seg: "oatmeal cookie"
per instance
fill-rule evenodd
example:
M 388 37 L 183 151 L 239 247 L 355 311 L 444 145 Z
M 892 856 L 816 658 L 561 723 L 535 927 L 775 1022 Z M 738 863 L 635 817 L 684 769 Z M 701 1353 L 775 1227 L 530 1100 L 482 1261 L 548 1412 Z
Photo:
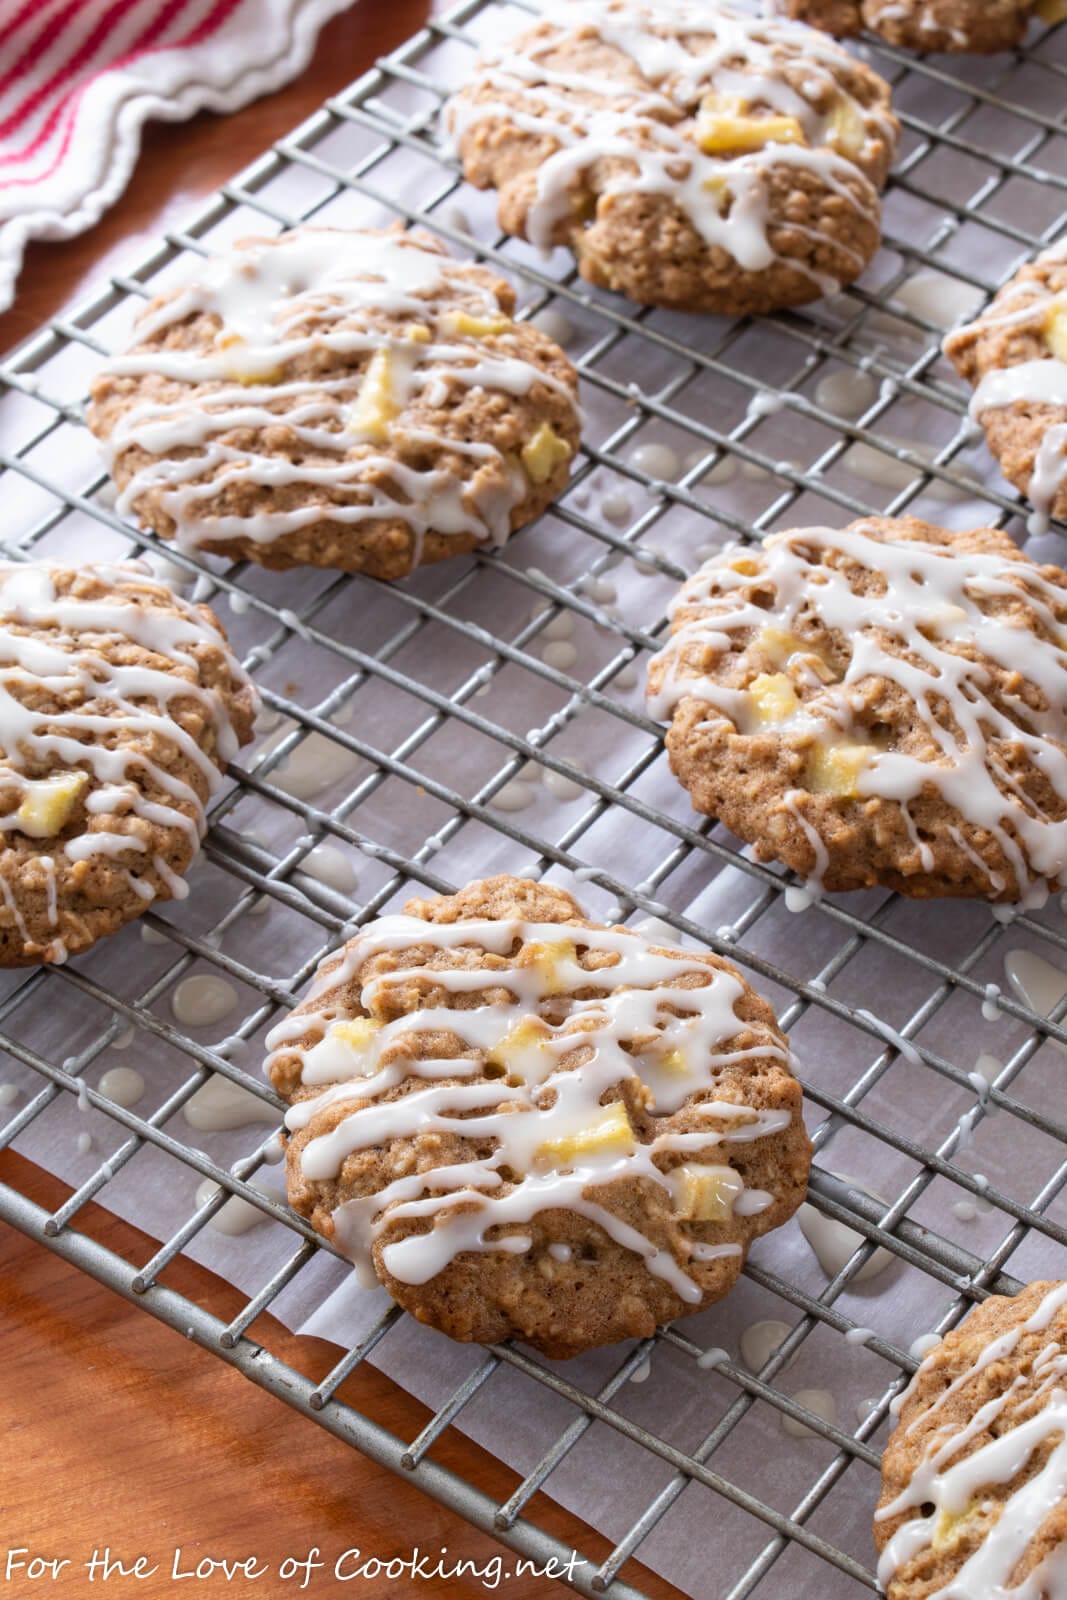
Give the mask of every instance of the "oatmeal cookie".
M 686 583 L 672 604 L 672 638 L 650 664 L 649 691 L 653 714 L 671 723 L 666 739 L 671 766 L 698 810 L 717 817 L 764 860 L 779 860 L 808 880 L 815 893 L 884 885 L 916 897 L 953 895 L 1038 904 L 1067 877 L 1067 573 L 1026 559 L 1004 533 L 987 528 L 955 533 L 906 517 L 870 518 L 840 530 L 808 528 L 773 535 L 761 546 L 726 548 Z
M 842 38 L 855 35 L 865 28 L 896 47 L 920 51 L 987 54 L 1016 49 L 1022 42 L 1032 17 L 1052 9 L 1032 0 L 785 0 L 781 8 L 790 17 Z
M 1050 515 L 1067 520 L 1067 243 L 1060 243 L 1020 269 L 974 322 L 946 336 L 943 349 L 962 377 L 974 386 L 970 414 L 985 431 L 987 442 L 1005 477 L 1029 499 L 1034 509 L 1029 531 L 1045 531 Z
M 273 239 L 248 239 L 203 266 L 197 279 L 152 301 L 138 321 L 133 349 L 111 360 L 93 385 L 89 424 L 104 443 L 121 510 L 189 551 L 199 550 L 280 569 L 304 563 L 398 579 L 418 565 L 505 541 L 512 531 L 537 517 L 565 484 L 579 438 L 576 372 L 557 345 L 531 325 L 515 322 L 512 286 L 485 268 L 452 260 L 428 234 L 302 228 Z
M 184 874 L 199 849 L 208 798 L 217 790 L 224 765 L 251 736 L 257 695 L 227 646 L 225 633 L 208 608 L 188 603 L 151 578 L 142 562 L 69 568 L 44 563 L 0 564 L 0 692 L 4 707 L 0 788 L 0 967 L 62 962 L 136 917 L 155 901 L 185 897 Z
M 889 1600 L 929 1600 L 950 1594 L 962 1600 L 991 1600 L 995 1596 L 1050 1600 L 1063 1593 L 1067 1511 L 1067 1283 L 1033 1282 L 1015 1297 L 990 1297 L 938 1343 L 922 1362 L 908 1390 L 893 1405 L 900 1419 L 883 1456 L 882 1493 L 874 1524 L 880 1585 Z
M 514 42 L 489 50 L 445 112 L 445 126 L 472 184 L 498 189 L 500 227 L 541 247 L 570 245 L 586 279 L 643 303 L 736 316 L 809 302 L 857 278 L 879 247 L 880 190 L 892 159 L 898 128 L 884 80 L 817 32 L 783 20 L 756 18 L 704 0 L 567 0 Z
M 269 1038 L 268 1076 L 287 1098 L 289 1201 L 419 1319 L 462 1341 L 518 1337 L 556 1358 L 634 1335 L 721 1298 L 736 1281 L 751 1240 L 784 1222 L 803 1200 L 811 1151 L 788 1049 L 770 1008 L 729 964 L 713 954 L 660 947 L 630 930 L 593 924 L 564 890 L 498 876 L 451 895 L 409 902 L 403 915 L 383 916 L 323 963 L 308 998 Z

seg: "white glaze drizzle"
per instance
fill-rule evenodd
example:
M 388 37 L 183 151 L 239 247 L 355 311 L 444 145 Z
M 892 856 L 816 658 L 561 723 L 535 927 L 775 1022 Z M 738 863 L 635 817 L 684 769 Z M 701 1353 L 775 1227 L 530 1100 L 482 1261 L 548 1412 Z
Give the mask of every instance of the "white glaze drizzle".
M 239 1001 L 238 991 L 227 980 L 215 974 L 195 974 L 180 981 L 171 994 L 171 1007 L 177 1021 L 186 1027 L 204 1027 L 213 1025 L 227 1017 Z
M 1062 1593 L 1067 1571 L 1067 1552 L 1060 1544 L 1018 1583 L 1012 1581 L 1016 1570 L 1048 1515 L 1067 1494 L 1067 1354 L 1059 1342 L 1050 1340 L 1004 1388 L 980 1406 L 962 1427 L 948 1421 L 932 1433 L 905 1489 L 875 1513 L 879 1522 L 929 1504 L 931 1512 L 904 1521 L 883 1550 L 878 1567 L 879 1582 L 885 1589 L 901 1567 L 942 1536 L 946 1520 L 982 1509 L 981 1490 L 1011 1482 L 1023 1473 L 1032 1457 L 1059 1436 L 1042 1467 L 1009 1496 L 995 1521 L 991 1520 L 995 1505 L 988 1501 L 984 1538 L 946 1585 L 930 1594 L 930 1600 L 1038 1600 Z M 1027 1319 L 986 1344 L 970 1367 L 953 1379 L 909 1425 L 910 1432 L 962 1391 L 995 1362 L 1010 1358 L 1025 1334 L 1044 1332 L 1067 1301 L 1067 1283 L 1054 1285 Z M 961 1454 L 976 1436 L 992 1427 L 1028 1377 L 1038 1380 L 1023 1409 L 1039 1408 L 968 1454 Z M 934 1364 L 935 1351 L 923 1360 L 907 1390 L 892 1404 L 896 1413 Z
M 698 1091 L 714 1091 L 721 1069 L 754 1057 L 789 1062 L 788 1052 L 769 1041 L 747 1050 L 731 1046 L 744 1027 L 733 1010 L 744 989 L 738 978 L 676 949 L 668 952 L 627 930 L 501 921 L 436 924 L 396 914 L 378 920 L 348 946 L 340 966 L 317 980 L 309 998 L 322 1004 L 285 1020 L 268 1035 L 269 1068 L 308 1033 L 315 1042 L 299 1050 L 302 1084 L 323 1091 L 290 1107 L 285 1120 L 291 1132 L 307 1127 L 320 1109 L 351 1100 L 354 1108 L 332 1130 L 309 1141 L 301 1155 L 302 1171 L 311 1180 L 335 1178 L 348 1154 L 428 1131 L 494 1140 L 493 1154 L 395 1178 L 376 1194 L 343 1202 L 333 1214 L 338 1245 L 366 1268 L 372 1243 L 390 1218 L 432 1217 L 433 1228 L 384 1247 L 386 1270 L 403 1282 L 427 1282 L 462 1251 L 527 1251 L 531 1239 L 523 1232 L 487 1241 L 486 1232 L 503 1224 L 526 1224 L 542 1210 L 559 1208 L 584 1215 L 637 1255 L 687 1303 L 700 1302 L 701 1290 L 682 1265 L 594 1199 L 595 1187 L 621 1177 L 645 1177 L 671 1192 L 671 1182 L 653 1158 L 678 1154 L 728 1167 L 731 1145 L 783 1132 L 791 1114 L 713 1098 L 693 1103 L 698 1131 L 665 1130 L 651 1140 L 545 1159 L 544 1145 L 571 1138 L 597 1121 L 605 1094 L 626 1084 L 651 1091 L 656 1116 L 674 1114 Z M 512 998 L 462 1009 L 429 1006 L 384 1023 L 371 1039 L 355 1047 L 335 1031 L 337 989 L 380 952 L 449 951 L 466 945 L 507 957 L 517 938 L 545 953 L 492 971 L 410 965 L 363 982 L 361 1006 L 372 1018 L 382 1010 L 390 989 L 424 978 L 456 995 L 504 987 Z M 436 1029 L 455 1034 L 465 1047 L 460 1058 L 420 1060 L 401 1042 Z M 507 1078 L 482 1079 L 480 1062 L 518 1029 L 527 1030 Z M 740 1244 L 699 1241 L 688 1246 L 691 1260 L 741 1254 Z M 578 949 L 614 958 L 598 975 L 578 963 Z M 575 988 L 610 984 L 603 998 L 574 999 Z M 590 1057 L 575 1071 L 560 1062 L 580 1045 Z M 523 1178 L 504 1195 L 501 1168 Z M 412 1079 L 413 1087 L 389 1102 L 385 1092 Z M 696 975 L 707 981 L 683 988 L 676 980 Z M 562 1022 L 544 1022 L 542 1013 L 562 1010 Z M 621 1048 L 625 1040 L 640 1043 L 636 1055 Z M 758 1209 L 771 1201 L 759 1191 Z
M 997 752 L 997 745 L 1015 747 L 1046 778 L 1055 793 L 1067 802 L 1067 750 L 1063 741 L 1067 703 L 1067 655 L 1057 640 L 1065 635 L 1054 608 L 1067 604 L 1067 593 L 1030 563 L 913 541 L 874 540 L 859 526 L 843 530 L 813 528 L 772 535 L 762 546 L 758 573 L 736 571 L 737 547 L 728 547 L 704 566 L 675 597 L 671 612 L 698 606 L 702 613 L 682 625 L 655 659 L 662 671 L 661 687 L 649 698 L 652 715 L 667 721 L 680 701 L 692 696 L 707 702 L 709 718 L 718 715 L 746 729 L 748 691 L 719 683 L 691 663 L 726 653 L 770 624 L 789 633 L 808 608 L 851 644 L 851 659 L 842 681 L 825 684 L 782 729 L 808 736 L 813 743 L 869 742 L 853 717 L 865 680 L 887 678 L 907 695 L 937 754 L 933 761 L 905 751 L 874 748 L 855 780 L 859 799 L 874 796 L 906 804 L 932 785 L 963 820 L 993 835 L 1014 870 L 1019 900 L 1038 905 L 1067 872 L 1067 821 L 1054 821 L 1025 800 Z M 1019 701 L 1019 723 L 986 697 L 986 670 L 952 647 L 972 647 L 1007 671 L 1021 670 L 1046 699 L 1047 709 L 1038 711 Z M 845 558 L 883 576 L 886 593 L 859 595 L 826 556 Z M 989 610 L 998 600 L 1022 600 L 1051 639 Z M 783 800 L 800 822 L 805 790 L 791 790 Z M 935 713 L 938 698 L 947 703 L 960 735 Z M 1005 883 L 973 854 L 996 894 Z M 773 604 L 761 608 L 752 596 L 773 590 Z M 880 643 L 875 630 L 890 634 L 892 646 Z M 826 865 L 817 852 L 816 885 Z
M 788 1323 L 775 1319 L 763 1319 L 745 1327 L 739 1337 L 739 1346 L 742 1360 L 751 1372 L 759 1373 L 792 1331 Z M 781 1372 L 787 1371 L 795 1362 L 795 1355 L 782 1367 Z
M 827 89 L 839 99 L 844 95 L 834 71 L 850 65 L 838 46 L 802 24 L 684 0 L 555 0 L 542 9 L 554 31 L 517 51 L 505 44 L 484 54 L 475 70 L 475 86 L 489 86 L 501 99 L 453 98 L 445 114 L 446 132 L 454 150 L 478 123 L 500 120 L 559 144 L 536 171 L 536 194 L 526 215 L 526 234 L 539 248 L 551 247 L 557 226 L 570 216 L 570 196 L 576 180 L 598 162 L 613 162 L 616 168 L 596 184 L 601 197 L 637 192 L 662 194 L 676 202 L 708 245 L 725 250 L 746 271 L 764 271 L 781 258 L 812 276 L 822 293 L 834 293 L 840 285 L 793 257 L 780 258 L 769 238 L 768 173 L 783 165 L 813 175 L 859 216 L 878 221 L 878 192 L 857 165 L 830 145 L 830 115 L 813 104 Z M 769 142 L 761 147 L 727 156 L 705 153 L 693 137 L 691 118 L 710 92 L 762 106 L 798 122 L 808 143 Z M 630 58 L 646 83 L 640 87 L 573 67 L 566 71 L 543 63 L 563 43 L 591 32 Z M 878 138 L 893 146 L 896 130 L 890 114 L 849 100 L 867 139 Z M 780 74 L 783 61 L 795 62 L 802 55 L 806 76 L 800 92 Z M 725 179 L 734 203 L 722 214 L 720 186 Z M 512 95 L 529 104 L 529 112 L 507 103 Z
M 840 1221 L 825 1214 L 807 1201 L 798 1209 L 797 1220 L 802 1234 L 828 1278 L 833 1279 L 866 1241 L 865 1236 Z M 879 1245 L 863 1264 L 850 1277 L 850 1287 L 869 1280 L 892 1266 L 896 1258 L 888 1249 Z M 889 1203 L 851 1175 L 834 1173 L 840 1180 L 884 1205 Z
M 1015 949 L 1004 953 L 1004 970 L 1011 987 L 1023 1002 L 1040 1015 L 1049 1016 L 1067 994 L 1067 973 L 1032 950 Z M 1067 1047 L 1054 1039 L 1048 1039 L 1050 1047 L 1067 1054 Z M 1002 1065 L 998 1060 L 994 1066 L 998 1072 Z
M 267 1102 L 228 1079 L 214 1073 L 185 1103 L 183 1110 L 186 1121 L 197 1131 L 223 1131 L 254 1124 L 278 1124 L 280 1113 Z
M 211 1219 L 209 1224 L 216 1232 L 233 1237 L 239 1237 L 268 1219 L 263 1211 L 239 1195 L 231 1194 Z M 193 1201 L 198 1209 L 224 1191 L 212 1180 L 206 1177 L 197 1187 Z M 266 1190 L 254 1180 L 250 1180 L 249 1187 L 265 1194 Z
M 527 496 L 531 485 L 517 458 L 506 459 L 493 443 L 465 439 L 462 431 L 437 432 L 403 420 L 408 407 L 422 400 L 440 407 L 455 389 L 523 397 L 539 384 L 578 409 L 569 385 L 525 358 L 497 298 L 489 287 L 464 275 L 463 266 L 408 235 L 304 227 L 273 240 L 249 240 L 208 261 L 178 294 L 144 313 L 134 329 L 138 341 L 205 313 L 219 320 L 212 348 L 138 350 L 112 358 L 105 370 L 117 376 L 158 374 L 187 384 L 218 386 L 184 403 L 142 401 L 120 416 L 104 446 L 112 471 L 119 453 L 133 445 L 148 454 L 118 497 L 121 514 L 134 516 L 140 496 L 152 493 L 175 522 L 177 545 L 190 552 L 216 541 L 244 537 L 266 546 L 323 518 L 354 527 L 380 518 L 400 519 L 411 529 L 416 563 L 427 531 L 502 544 L 509 534 L 511 513 Z M 418 469 L 393 458 L 361 421 L 357 403 L 364 375 L 330 368 L 328 376 L 284 377 L 284 363 L 321 352 L 355 358 L 387 351 L 396 437 L 434 459 Z M 229 485 L 300 486 L 298 504 L 247 515 L 225 512 L 210 504 Z M 456 310 L 503 326 L 490 345 L 479 335 L 450 331 L 448 318 Z M 284 457 L 255 447 L 258 433 L 284 425 L 295 445 Z M 436 461 L 444 453 L 464 459 L 462 475 Z
M 982 427 L 987 414 L 1016 404 L 1049 406 L 1062 410 L 1067 418 L 1067 364 L 1049 349 L 1047 354 L 986 371 L 975 386 L 969 409 L 971 418 Z M 1056 500 L 1067 479 L 1067 420 L 1045 428 L 1039 443 L 1026 496 L 1034 508 L 1027 527 L 1031 534 L 1045 533 Z M 1060 298 L 1042 278 L 1021 278 L 1011 281 L 998 294 L 994 303 L 976 321 L 982 329 L 1033 327 L 1034 332 L 1043 333 L 1047 318 Z M 1061 261 L 1067 253 L 1067 241 L 1061 241 L 1036 257 L 1036 262 Z M 957 339 L 970 333 L 966 328 L 945 342 L 949 353 Z
M 828 1390 L 817 1388 L 806 1388 L 797 1391 L 791 1398 L 798 1404 L 822 1420 L 833 1425 L 837 1419 L 837 1404 L 834 1395 Z M 800 1420 L 783 1413 L 781 1417 L 781 1425 L 784 1432 L 792 1437 L 800 1439 L 821 1437 L 816 1431 Z
M 123 1066 L 116 1066 L 104 1073 L 99 1082 L 98 1089 L 100 1093 L 120 1106 L 128 1108 L 139 1102 L 145 1092 L 145 1081 L 143 1075 L 136 1069 Z
M 222 782 L 217 764 L 168 712 L 172 700 L 198 701 L 214 734 L 218 760 L 226 763 L 237 753 L 238 741 L 225 700 L 217 690 L 201 683 L 192 652 L 206 641 L 226 651 L 233 689 L 255 693 L 212 620 L 167 590 L 165 608 L 145 602 L 161 593 L 142 562 L 82 567 L 84 576 L 107 585 L 109 592 L 96 597 L 57 590 L 56 577 L 66 569 L 46 562 L 21 564 L 0 563 L 0 785 L 16 788 L 16 799 L 34 794 L 27 766 L 54 774 L 88 773 L 84 830 L 49 851 L 42 835 L 40 852 L 49 924 L 58 925 L 56 861 L 77 862 L 144 854 L 146 846 L 136 832 L 103 827 L 103 818 L 115 814 L 183 832 L 196 850 L 205 829 L 205 805 L 194 788 L 174 774 L 164 752 L 177 749 L 197 770 L 210 797 Z M 5 873 L 15 867 L 0 853 L 0 894 L 25 942 L 30 936 Z M 167 662 L 113 662 L 102 653 L 103 644 L 132 644 Z M 20 696 L 38 686 L 83 708 L 37 711 Z M 183 898 L 187 886 L 157 854 L 151 863 L 172 895 Z M 158 893 L 132 864 L 125 869 L 129 888 L 147 903 Z M 18 806 L 0 818 L 0 837 L 22 833 Z M 61 963 L 67 952 L 58 936 L 50 942 L 45 959 Z M 118 726 L 139 736 L 137 744 L 112 744 L 110 738 Z M 143 793 L 143 775 L 168 798 L 151 800 Z
M 349 858 L 335 846 L 323 842 L 312 848 L 300 864 L 300 873 L 322 884 L 340 894 L 349 895 L 354 891 L 357 881 L 356 872 Z

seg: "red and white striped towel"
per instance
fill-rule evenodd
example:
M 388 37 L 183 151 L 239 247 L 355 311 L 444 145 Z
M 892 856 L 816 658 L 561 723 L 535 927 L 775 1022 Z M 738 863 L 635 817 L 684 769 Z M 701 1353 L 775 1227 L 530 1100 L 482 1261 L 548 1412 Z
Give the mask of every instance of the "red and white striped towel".
M 0 310 L 10 305 L 25 245 L 29 237 L 68 238 L 90 227 L 124 190 L 137 158 L 142 126 L 149 117 L 181 121 L 203 107 L 227 113 L 297 76 L 309 61 L 320 26 L 353 0 L 5 0 L 0 5 Z

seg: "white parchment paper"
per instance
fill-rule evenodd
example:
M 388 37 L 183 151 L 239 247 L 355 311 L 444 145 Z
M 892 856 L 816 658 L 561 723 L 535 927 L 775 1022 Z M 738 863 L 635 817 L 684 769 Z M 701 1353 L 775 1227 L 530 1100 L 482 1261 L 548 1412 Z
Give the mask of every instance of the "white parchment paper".
M 309 816 L 278 800 L 240 793 L 191 876 L 189 900 L 165 908 L 167 925 L 203 945 L 199 956 L 173 941 L 146 943 L 133 926 L 73 964 L 98 992 L 62 974 L 8 974 L 0 983 L 4 1031 L 47 1062 L 82 1064 L 91 1088 L 115 1065 L 135 1066 L 146 1082 L 135 1115 L 149 1118 L 190 1076 L 189 1054 L 143 1027 L 124 1037 L 105 995 L 174 1023 L 173 993 L 185 976 L 224 969 L 234 1002 L 223 1020 L 188 1032 L 258 1080 L 264 1028 L 282 1011 L 257 982 L 296 997 L 321 952 L 368 902 L 395 909 L 405 897 L 383 848 L 453 885 L 488 872 L 538 870 L 574 889 L 593 914 L 614 915 L 612 879 L 730 941 L 749 976 L 790 1016 L 822 1168 L 856 1179 L 890 1203 L 924 1175 L 923 1154 L 940 1151 L 989 1186 L 988 1202 L 940 1175 L 916 1189 L 908 1219 L 1019 1278 L 1065 1272 L 1060 1244 L 1021 1228 L 997 1201 L 1042 1205 L 1059 1226 L 1061 1143 L 1044 1125 L 1062 1119 L 1064 1056 L 1047 1043 L 1021 1061 L 1009 1091 L 1019 1108 L 979 1115 L 963 1141 L 958 1121 L 985 1106 L 979 1088 L 886 1048 L 884 1039 L 833 1013 L 834 1002 L 863 1009 L 966 1074 L 985 1053 L 1007 1064 L 1031 1036 L 1024 1022 L 983 1016 L 979 999 L 941 976 L 962 964 L 977 983 L 1005 986 L 1004 955 L 1026 948 L 1067 969 L 1063 912 L 1054 902 L 1023 926 L 1001 923 L 977 904 L 912 905 L 873 893 L 794 914 L 741 865 L 681 846 L 671 824 L 697 825 L 654 736 L 625 714 L 641 711 L 642 651 L 628 674 L 626 628 L 652 634 L 680 577 L 731 535 L 731 518 L 767 528 L 850 519 L 835 491 L 874 509 L 900 506 L 913 470 L 863 444 L 833 456 L 842 435 L 815 400 L 820 381 L 855 366 L 812 351 L 815 333 L 865 357 L 876 380 L 863 428 L 927 457 L 966 434 L 948 370 L 932 362 L 932 309 L 973 309 L 975 239 L 943 228 L 944 212 L 898 189 L 886 200 L 889 235 L 936 253 L 938 274 L 887 247 L 864 281 L 868 295 L 895 283 L 893 313 L 848 293 L 779 329 L 651 312 L 641 334 L 604 321 L 610 295 L 559 304 L 570 325 L 569 354 L 587 361 L 585 442 L 607 458 L 578 476 L 563 503 L 577 521 L 550 513 L 487 564 L 459 560 L 419 574 L 398 592 L 325 573 L 218 569 L 243 592 L 235 609 L 220 591 L 213 603 L 262 684 L 306 712 L 344 701 L 337 726 L 402 765 L 390 769 L 316 735 Z M 787 1434 L 777 1410 L 758 1398 L 707 1458 L 708 1468 L 868 1566 L 878 1474 L 861 1460 L 840 1471 L 830 1441 Z M 14 1141 L 17 1150 L 74 1186 L 113 1163 L 101 1203 L 163 1241 L 194 1215 L 199 1174 L 149 1143 L 122 1160 L 123 1133 L 109 1117 L 62 1093 Z M 676 1494 L 639 1548 L 640 1558 L 692 1596 L 726 1595 L 774 1535 L 756 1516 L 693 1482 Z M 128 554 L 129 543 L 77 509 L 56 522 L 56 493 L 82 493 L 99 471 L 92 440 L 72 422 L 42 437 L 27 458 L 53 489 L 7 473 L 6 536 L 52 556 Z M 547 1492 L 617 1539 L 675 1479 L 667 1461 L 596 1422 L 548 1477 Z M 663 1341 L 611 1404 L 670 1446 L 693 1451 L 722 1423 L 742 1392 L 730 1377 Z M 358 664 L 361 651 L 422 687 L 626 792 L 638 807 L 604 804 L 591 787 L 561 801 L 531 771 L 525 808 L 462 821 L 435 785 L 470 799 L 520 768 L 508 745 Z M 463 1408 L 455 1424 L 521 1473 L 530 1470 L 578 1413 L 566 1399 L 505 1366 Z M 775 1383 L 784 1395 L 823 1390 L 842 1429 L 854 1431 L 900 1370 L 872 1350 L 820 1325 Z M 836 1310 L 904 1350 L 954 1312 L 951 1286 L 897 1259 L 834 1299 Z M 289 1327 L 352 1347 L 387 1304 L 323 1251 L 270 1307 Z M 539 671 L 547 638 L 530 619 L 540 581 L 571 590 L 592 573 L 614 589 L 615 621 L 574 616 L 572 680 L 585 684 L 601 673 L 616 716 Z M 436 162 L 401 150 L 368 169 L 371 190 L 493 241 L 492 198 L 450 186 Z M 484 1357 L 402 1318 L 369 1358 L 428 1405 L 437 1407 Z M 185 1252 L 251 1295 L 294 1254 L 297 1235 L 266 1219 L 235 1238 L 205 1226 Z M 43 395 L 76 407 L 97 358 L 71 345 L 39 367 L 39 395 L 10 393 L 0 404 L 0 442 L 11 451 L 38 437 L 53 415 Z M 666 444 L 681 464 L 708 443 L 700 428 L 722 431 L 766 464 L 693 480 L 699 511 L 670 501 L 640 478 L 641 447 Z M 742 1334 L 764 1318 L 797 1326 L 802 1312 L 772 1289 L 746 1277 L 724 1303 L 677 1325 L 685 1339 L 739 1362 Z M 337 223 L 379 221 L 387 210 L 307 169 L 286 167 L 262 192 L 276 210 Z M 827 1600 L 864 1593 L 858 1582 L 795 1546 L 772 1563 L 756 1594 Z M 974 499 L 935 483 L 906 509 L 961 527 L 989 519 L 981 485 L 1003 486 L 973 438 L 951 460 L 974 479 Z M 816 1297 L 829 1280 L 795 1220 L 753 1250 L 753 1265 Z M 262 1122 L 223 1132 L 195 1131 L 178 1109 L 165 1132 L 227 1169 L 259 1147 L 270 1130 Z M 310 842 L 353 827 L 366 849 L 332 835 L 358 880 L 347 897 L 299 874 Z M 236 838 L 285 886 L 259 915 L 231 862 Z M 342 124 L 317 149 L 346 171 L 382 145 L 378 133 Z M 1026 227 L 1046 226 L 1056 199 L 1013 191 L 999 196 L 997 214 Z M 596 1394 L 626 1357 L 618 1346 L 565 1365 L 566 1376 Z M 43 1081 L 19 1060 L 3 1058 L 0 1075 L 16 1098 L 0 1116 L 23 1116 Z M 240 206 L 204 235 L 209 249 L 272 224 Z M 1021 252 L 1009 237 L 982 234 L 982 270 L 993 283 Z M 572 263 L 508 243 L 511 265 L 563 281 Z M 379 97 L 393 118 L 425 115 L 432 97 L 397 83 Z M 420 66 L 458 82 L 470 53 L 447 39 Z M 1009 95 L 1017 84 L 1005 63 L 967 63 L 967 78 Z M 125 302 L 93 328 L 104 344 L 122 339 L 132 310 Z M 925 105 L 931 83 L 905 74 L 896 92 L 904 107 Z M 981 108 L 969 121 L 998 150 L 1009 133 Z M 712 368 L 689 368 L 659 334 L 713 359 Z M 254 1181 L 282 1201 L 282 1170 L 262 1164 Z M 747 409 L 759 387 L 790 394 L 779 408 Z M 798 1009 L 790 984 L 816 979 L 824 988 Z M 514 26 L 514 14 L 490 7 L 476 27 Z M 526 659 L 502 660 L 489 637 L 517 643 Z M 181 257 L 153 279 L 154 288 L 191 270 Z M 567 851 L 581 874 L 541 856 L 540 846 Z M 790 504 L 790 472 L 819 472 Z M 290 725 L 266 718 L 259 754 Z M 622 538 L 646 553 L 618 560 L 608 539 Z M 427 619 L 404 595 L 440 606 L 442 620 Z M 964 185 L 963 160 L 943 181 Z

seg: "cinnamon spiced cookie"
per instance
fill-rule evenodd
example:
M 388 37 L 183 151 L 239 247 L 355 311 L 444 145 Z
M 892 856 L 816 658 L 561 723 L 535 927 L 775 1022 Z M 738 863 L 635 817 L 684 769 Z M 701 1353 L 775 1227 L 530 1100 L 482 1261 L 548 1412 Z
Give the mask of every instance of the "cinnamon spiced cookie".
M 300 563 L 399 578 L 421 564 L 495 543 L 538 516 L 565 484 L 579 437 L 576 373 L 560 349 L 535 327 L 515 322 L 512 286 L 485 268 L 453 260 L 425 233 L 350 231 L 303 227 L 274 239 L 249 239 L 204 264 L 196 280 L 151 302 L 139 320 L 132 350 L 111 360 L 93 386 L 89 425 L 104 443 L 121 510 L 183 547 L 284 569 Z
M 866 28 L 894 46 L 918 51 L 987 54 L 1016 49 L 1022 42 L 1032 18 L 1037 15 L 1049 21 L 1061 19 L 1053 14 L 1058 1 L 1026 0 L 785 0 L 780 8 L 790 17 L 840 37 L 854 36 Z
M 472 184 L 498 189 L 500 227 L 541 247 L 570 245 L 586 278 L 641 303 L 736 315 L 807 303 L 857 278 L 879 247 L 879 189 L 886 179 L 898 131 L 885 81 L 817 32 L 786 21 L 754 17 L 704 0 L 565 0 L 514 42 L 489 49 L 445 111 L 445 126 Z
M 786 1221 L 803 1199 L 811 1154 L 789 1052 L 769 1005 L 752 991 L 734 967 L 712 954 L 662 947 L 629 930 L 592 924 L 564 890 L 498 876 L 451 895 L 409 902 L 403 915 L 383 916 L 322 964 L 308 998 L 269 1037 L 268 1075 L 289 1100 L 288 1180 L 290 1203 L 418 1318 L 461 1340 L 523 1339 L 556 1358 L 634 1335 L 721 1298 L 736 1281 L 751 1240 Z
M 814 892 L 884 885 L 917 897 L 955 895 L 1038 904 L 1067 878 L 1067 573 L 1029 561 L 1000 530 L 952 532 L 908 517 L 866 519 L 841 530 L 810 528 L 775 534 L 759 546 L 726 548 L 685 584 L 673 604 L 671 640 L 650 664 L 649 693 L 653 714 L 671 722 L 666 741 L 672 767 L 698 810 L 719 818 L 763 860 L 779 860 L 808 880 Z
M 1033 1282 L 1015 1297 L 991 1297 L 944 1337 L 923 1360 L 909 1388 L 895 1403 L 899 1421 L 884 1454 L 881 1497 L 874 1524 L 880 1585 L 889 1600 L 933 1600 L 933 1596 L 1049 1600 L 1063 1593 L 1067 1524 L 1067 1283 Z
M 974 386 L 970 413 L 984 430 L 990 448 L 1006 478 L 1028 498 L 1035 510 L 1030 522 L 1030 532 L 1045 531 L 1050 516 L 1067 519 L 1067 245 L 1059 244 L 1022 267 L 974 322 L 946 336 L 943 349 L 961 375 Z
M 0 565 L 0 696 L 3 702 L 0 779 L 0 967 L 63 961 L 137 916 L 156 901 L 185 897 L 184 873 L 197 853 L 205 824 L 205 807 L 228 760 L 250 739 L 258 699 L 228 647 L 224 631 L 207 607 L 191 605 L 151 578 L 141 562 L 71 568 L 43 563 Z

